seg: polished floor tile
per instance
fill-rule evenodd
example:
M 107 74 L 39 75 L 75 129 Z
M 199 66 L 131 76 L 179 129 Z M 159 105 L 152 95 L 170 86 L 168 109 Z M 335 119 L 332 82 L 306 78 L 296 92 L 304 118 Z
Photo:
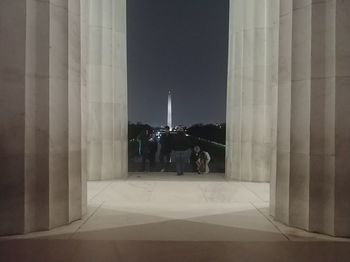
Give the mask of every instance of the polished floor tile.
M 228 181 L 220 174 L 198 175 L 190 174 L 180 177 L 173 173 L 132 173 L 127 180 L 116 181 L 88 182 L 88 212 L 84 218 L 69 225 L 47 232 L 42 232 L 19 236 L 0 238 L 0 261 L 77 261 L 217 261 L 349 261 L 350 240 L 309 233 L 304 231 L 288 227 L 273 220 L 269 213 L 269 183 L 252 183 Z

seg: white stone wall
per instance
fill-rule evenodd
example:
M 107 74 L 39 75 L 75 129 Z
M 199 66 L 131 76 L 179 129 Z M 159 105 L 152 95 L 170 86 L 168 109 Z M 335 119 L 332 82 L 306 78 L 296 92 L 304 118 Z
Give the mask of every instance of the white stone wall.
M 279 0 L 230 0 L 230 34 L 227 105 L 227 125 L 226 176 L 231 179 L 250 181 L 269 181 L 273 170 L 276 135 L 277 79 L 277 56 Z
M 1 146 L 0 150 L 1 154 L 0 168 L 2 172 L 0 183 L 0 204 L 1 208 L 0 223 L 0 234 L 13 234 L 47 229 L 66 224 L 81 217 L 83 210 L 82 189 L 86 185 L 82 176 L 81 161 L 81 85 L 80 68 L 81 64 L 80 43 L 80 0 L 44 1 L 34 1 L 6 0 L 0 2 L 0 41 L 0 97 L 1 125 L 0 134 Z
M 87 0 L 88 24 L 88 41 L 87 78 L 87 171 L 89 180 L 98 180 L 123 178 L 127 176 L 128 148 L 128 142 L 127 130 L 128 126 L 127 105 L 127 87 L 126 34 L 126 0 Z

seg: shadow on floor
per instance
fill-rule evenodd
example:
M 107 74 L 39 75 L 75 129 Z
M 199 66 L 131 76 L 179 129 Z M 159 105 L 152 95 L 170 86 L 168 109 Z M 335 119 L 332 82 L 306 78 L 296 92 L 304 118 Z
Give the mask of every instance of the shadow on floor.
M 224 226 L 217 216 L 223 215 L 227 218 L 227 214 L 217 214 L 210 216 L 195 216 L 177 220 L 167 218 L 163 216 L 153 216 L 151 220 L 162 220 L 157 222 L 144 222 L 148 219 L 141 218 L 142 224 L 109 227 L 103 223 L 104 228 L 96 229 L 96 225 L 101 225 L 101 221 L 91 227 L 92 229 L 82 227 L 82 231 L 42 238 L 32 239 L 0 239 L 0 257 L 3 262 L 59 262 L 63 261 L 76 262 L 86 262 L 125 261 L 129 262 L 150 261 L 182 262 L 209 261 L 217 262 L 224 261 L 269 261 L 295 261 L 302 262 L 306 261 L 329 262 L 350 260 L 350 243 L 331 241 L 288 241 L 280 232 L 269 229 L 261 230 L 248 228 L 244 228 L 244 222 L 236 226 Z M 246 217 L 252 211 L 246 210 L 241 212 L 233 212 L 237 216 Z M 113 210 L 108 210 L 112 212 L 103 212 L 108 219 L 114 218 Z M 130 215 L 125 217 L 125 224 L 130 223 Z M 135 218 L 145 214 L 134 213 Z M 222 239 L 214 242 L 213 239 Z M 122 215 L 118 218 L 123 220 Z M 161 241 L 156 239 L 165 239 Z
M 204 242 L 150 241 L 97 241 L 75 240 L 11 240 L 11 241 L 0 241 L 0 253 L 1 261 L 12 262 L 60 262 L 64 261 L 75 262 L 98 262 L 121 261 L 134 262 L 148 261 L 155 262 L 160 261 L 173 262 L 187 262 L 206 261 L 210 262 L 231 261 L 263 262 L 282 261 L 292 261 L 305 262 L 314 261 L 321 262 L 350 261 L 349 243 L 329 242 L 214 242 L 202 241 Z

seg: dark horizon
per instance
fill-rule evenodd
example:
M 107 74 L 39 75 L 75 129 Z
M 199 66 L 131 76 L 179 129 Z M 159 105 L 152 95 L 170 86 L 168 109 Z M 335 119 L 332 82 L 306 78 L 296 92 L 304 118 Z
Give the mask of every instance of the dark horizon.
M 142 121 L 133 122 L 129 120 L 128 123 L 130 125 L 135 125 L 150 126 L 152 128 L 163 128 L 167 126 L 166 124 L 158 125 L 152 125 L 148 123 L 140 122 Z M 192 123 L 189 125 L 183 126 L 187 128 L 197 126 L 197 125 L 208 126 L 212 125 L 215 126 L 221 126 L 226 125 L 226 122 L 222 122 L 218 123 Z
M 188 1 L 184 0 L 171 1 L 155 0 L 140 1 L 136 0 L 127 0 L 128 32 L 128 89 L 129 121 L 134 123 L 140 122 L 154 126 L 166 125 L 167 109 L 167 95 L 170 90 L 173 95 L 173 119 L 174 125 L 182 124 L 187 126 L 198 123 L 208 124 L 222 123 L 226 121 L 226 97 L 228 42 L 229 10 L 229 1 L 201 0 Z

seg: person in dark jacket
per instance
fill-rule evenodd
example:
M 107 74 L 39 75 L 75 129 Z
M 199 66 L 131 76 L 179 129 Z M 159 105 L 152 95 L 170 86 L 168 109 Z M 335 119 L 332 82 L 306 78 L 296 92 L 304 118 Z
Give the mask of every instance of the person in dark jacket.
M 147 153 L 148 151 L 147 159 L 149 159 L 150 165 L 150 171 L 151 173 L 154 169 L 155 165 L 155 159 L 158 148 L 158 143 L 156 137 L 154 133 L 152 133 L 147 143 Z
M 148 157 L 149 152 L 148 151 L 148 141 L 150 137 L 149 133 L 150 133 L 148 129 L 145 128 L 137 137 L 137 140 L 139 144 L 139 155 L 141 156 L 142 160 L 142 172 L 146 171 L 145 170 L 146 164 L 146 160 Z
M 199 146 L 197 144 L 193 149 L 191 154 L 190 161 L 190 162 L 192 166 L 192 171 L 196 173 L 198 173 L 199 172 L 198 167 L 198 161 L 200 158 L 200 153 L 201 151 Z
M 168 170 L 169 166 L 172 149 L 171 138 L 170 130 L 169 126 L 166 126 L 165 129 L 165 133 L 161 136 L 160 140 L 160 144 L 161 146 L 159 158 L 161 166 L 161 172 L 164 172 Z
M 185 133 L 181 127 L 178 130 L 177 134 L 172 137 L 172 148 L 174 152 L 175 156 L 176 164 L 176 169 L 177 173 L 179 176 L 184 174 L 185 164 L 188 160 L 188 151 L 192 146 L 192 144 L 190 140 L 186 137 Z

